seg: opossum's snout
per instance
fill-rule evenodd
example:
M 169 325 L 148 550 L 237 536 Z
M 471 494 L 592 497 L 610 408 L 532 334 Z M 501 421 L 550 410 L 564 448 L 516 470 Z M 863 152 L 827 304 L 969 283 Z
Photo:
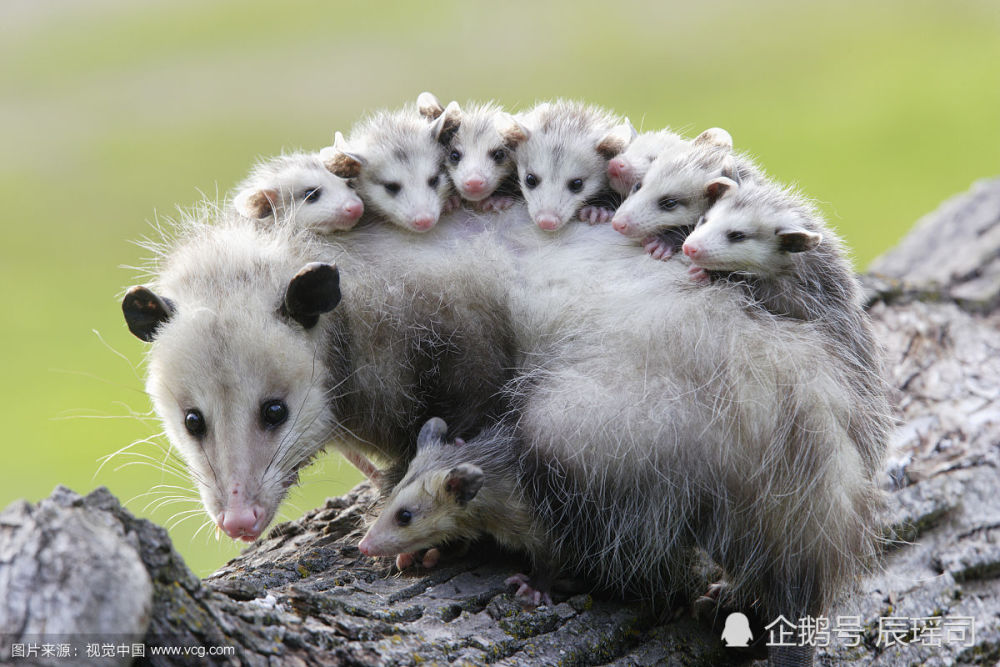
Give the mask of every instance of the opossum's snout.
M 685 255 L 693 260 L 697 260 L 703 253 L 703 249 L 698 245 L 688 240 L 683 244 L 682 249 Z
M 239 539 L 249 542 L 255 541 L 260 535 L 267 522 L 265 518 L 265 510 L 258 505 L 240 506 L 222 511 L 217 518 L 217 525 L 230 537 L 235 540 Z
M 558 215 L 548 212 L 542 212 L 535 216 L 535 223 L 542 229 L 548 231 L 554 231 L 559 229 L 564 223 Z
M 632 237 L 635 234 L 636 226 L 631 217 L 626 213 L 620 211 L 616 213 L 611 222 L 613 229 L 624 235 Z
M 427 231 L 433 227 L 437 223 L 438 216 L 428 213 L 422 213 L 415 216 L 410 220 L 409 225 L 414 231 L 422 232 Z
M 613 189 L 621 194 L 627 194 L 632 188 L 635 182 L 635 171 L 632 165 L 628 161 L 621 157 L 616 157 L 609 161 L 607 169 L 607 173 L 610 185 Z
M 473 174 L 462 181 L 459 186 L 460 194 L 467 199 L 483 197 L 490 193 L 486 193 L 487 179 L 480 174 Z
M 346 202 L 342 208 L 341 218 L 346 221 L 357 221 L 363 213 L 364 209 L 363 203 L 360 199 L 356 198 L 347 202 Z

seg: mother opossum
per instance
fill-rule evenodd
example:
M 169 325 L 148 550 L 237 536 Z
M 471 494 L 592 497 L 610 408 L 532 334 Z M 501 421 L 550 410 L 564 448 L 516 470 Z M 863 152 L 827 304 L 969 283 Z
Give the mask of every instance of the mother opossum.
M 676 591 L 671 576 L 691 538 L 725 567 L 739 595 L 760 601 L 766 613 L 791 617 L 820 611 L 875 553 L 874 513 L 879 504 L 875 472 L 858 451 L 884 451 L 888 414 L 879 392 L 858 392 L 858 379 L 829 353 L 821 331 L 807 324 L 748 312 L 729 289 L 689 285 L 684 263 L 652 261 L 605 226 L 570 225 L 554 235 L 538 231 L 522 205 L 498 215 L 455 212 L 420 237 L 385 226 L 362 228 L 327 241 L 285 225 L 260 226 L 208 206 L 182 225 L 177 239 L 163 244 L 151 288 L 132 288 L 122 303 L 129 328 L 152 345 L 147 388 L 171 440 L 191 467 L 210 516 L 233 538 L 257 539 L 301 467 L 328 443 L 382 459 L 401 470 L 412 455 L 418 429 L 429 416 L 443 416 L 461 437 L 504 419 L 530 456 L 529 498 L 552 526 L 556 555 L 602 583 L 627 589 Z M 857 413 L 871 426 L 856 428 Z

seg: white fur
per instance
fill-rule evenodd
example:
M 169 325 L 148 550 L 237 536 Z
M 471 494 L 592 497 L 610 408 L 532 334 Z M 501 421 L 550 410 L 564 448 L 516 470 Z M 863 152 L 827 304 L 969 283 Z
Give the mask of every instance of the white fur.
M 609 182 L 612 188 L 622 196 L 627 196 L 638 182 L 642 181 L 654 160 L 663 154 L 674 155 L 684 150 L 689 145 L 681 136 L 667 129 L 640 133 L 631 141 L 626 149 L 613 160 L 620 161 L 619 173 L 612 175 L 609 167 Z

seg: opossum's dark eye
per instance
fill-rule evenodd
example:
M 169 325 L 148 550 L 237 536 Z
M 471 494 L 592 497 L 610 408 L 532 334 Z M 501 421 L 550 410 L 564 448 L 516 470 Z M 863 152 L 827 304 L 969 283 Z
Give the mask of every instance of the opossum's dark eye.
M 263 403 L 261 407 L 261 421 L 265 428 L 273 428 L 283 423 L 288 418 L 288 410 L 286 404 L 280 400 L 270 400 Z
M 670 211 L 675 209 L 680 203 L 676 198 L 668 197 L 664 197 L 658 201 L 659 208 L 665 211 Z
M 400 183 L 396 182 L 390 182 L 383 184 L 386 191 L 393 195 L 398 194 L 401 190 L 402 187 Z
M 579 193 L 583 188 L 583 179 L 578 178 L 570 180 L 567 184 L 568 189 L 573 193 Z
M 506 158 L 507 154 L 506 150 L 502 149 L 496 149 L 491 153 L 491 157 L 496 164 L 502 164 Z
M 440 182 L 440 175 L 436 175 L 428 179 L 428 185 L 432 188 L 437 188 Z
M 184 421 L 186 430 L 193 436 L 198 437 L 205 435 L 207 429 L 205 420 L 201 412 L 196 409 L 190 409 L 186 411 Z
M 540 181 L 534 174 L 529 173 L 525 175 L 524 180 L 525 185 L 530 189 L 534 189 L 538 185 Z
M 638 192 L 641 188 L 641 182 L 638 182 L 633 186 L 632 191 L 633 193 Z
M 457 150 L 452 150 L 449 156 L 450 161 L 455 164 L 459 163 L 462 158 L 462 153 Z
M 731 242 L 737 242 L 745 240 L 746 236 L 744 232 L 738 231 L 731 231 L 727 233 L 727 239 Z
M 401 509 L 396 512 L 395 519 L 398 525 L 403 526 L 409 525 L 412 519 L 412 514 L 409 510 L 405 509 Z
M 322 193 L 322 187 L 316 187 L 306 191 L 304 197 L 304 201 L 308 203 L 313 203 L 317 201 L 321 197 Z

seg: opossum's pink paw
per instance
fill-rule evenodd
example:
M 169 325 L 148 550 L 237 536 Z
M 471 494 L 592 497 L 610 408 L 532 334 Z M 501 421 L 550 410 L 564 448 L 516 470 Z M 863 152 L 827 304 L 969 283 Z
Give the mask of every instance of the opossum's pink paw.
M 652 254 L 652 252 L 658 248 L 661 242 L 655 237 L 649 236 L 642 239 L 641 243 L 643 247 L 648 254 Z
M 700 596 L 694 601 L 692 611 L 694 616 L 700 618 L 707 618 L 711 616 L 715 616 L 719 611 L 730 607 L 733 603 L 731 586 L 727 581 L 724 580 L 714 583 L 709 586 L 705 593 Z
M 395 563 L 398 570 L 402 571 L 413 566 L 415 562 L 415 554 L 410 553 L 397 554 Z
M 507 196 L 497 196 L 490 196 L 480 202 L 479 206 L 482 211 L 499 212 L 510 208 L 516 201 L 513 197 Z
M 421 564 L 425 569 L 431 569 L 437 565 L 441 556 L 440 550 L 436 548 L 432 548 L 427 550 L 422 559 Z
M 461 197 L 458 195 L 450 195 L 445 201 L 442 208 L 442 212 L 446 214 L 454 211 L 461 207 Z
M 693 281 L 699 284 L 708 284 L 710 281 L 710 274 L 704 269 L 697 266 L 691 266 L 688 270 L 689 275 Z
M 544 604 L 549 606 L 553 606 L 553 602 L 550 594 L 546 591 L 541 591 L 534 588 L 531 578 L 527 575 L 519 573 L 505 579 L 506 585 L 517 585 L 518 588 L 514 595 L 523 605 L 536 607 Z
M 674 253 L 673 247 L 669 244 L 659 239 L 653 239 L 650 243 L 645 246 L 647 252 L 655 259 L 665 261 L 671 258 Z
M 587 205 L 580 209 L 579 215 L 579 219 L 592 225 L 597 224 L 604 223 L 610 220 L 614 215 L 614 210 L 598 206 Z

